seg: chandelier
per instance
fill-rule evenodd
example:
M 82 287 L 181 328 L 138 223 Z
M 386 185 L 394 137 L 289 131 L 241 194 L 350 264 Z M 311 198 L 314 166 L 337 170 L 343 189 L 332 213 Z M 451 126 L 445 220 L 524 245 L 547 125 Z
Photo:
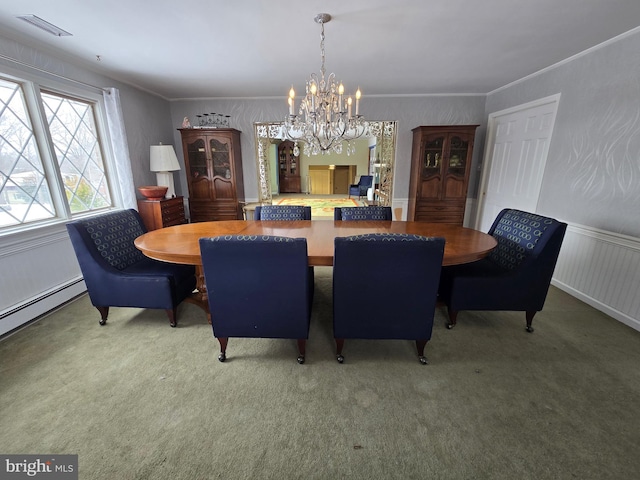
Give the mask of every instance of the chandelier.
M 347 143 L 346 150 L 347 156 L 355 152 L 355 147 L 351 141 L 368 134 L 369 125 L 359 113 L 359 103 L 361 95 L 359 88 L 355 94 L 355 107 L 352 97 L 344 95 L 344 86 L 340 83 L 336 85 L 334 72 L 325 78 L 324 24 L 331 20 L 331 16 L 325 13 L 317 14 L 313 21 L 321 25 L 321 68 L 319 78 L 316 73 L 312 73 L 306 83 L 305 94 L 300 103 L 298 113 L 295 113 L 295 92 L 292 86 L 289 92 L 288 102 L 289 106 L 289 114 L 284 121 L 283 132 L 285 138 L 294 142 L 294 155 L 299 155 L 298 143 L 302 141 L 304 154 L 309 155 L 327 154 L 333 152 L 340 154 L 343 148 L 343 142 Z

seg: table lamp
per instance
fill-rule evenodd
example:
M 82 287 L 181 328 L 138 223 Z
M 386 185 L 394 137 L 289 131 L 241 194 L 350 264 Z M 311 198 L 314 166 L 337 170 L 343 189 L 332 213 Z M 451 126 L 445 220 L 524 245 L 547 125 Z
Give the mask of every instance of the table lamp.
M 173 171 L 179 171 L 180 168 L 173 145 L 164 145 L 160 143 L 159 145 L 150 145 L 150 170 L 156 173 L 158 186 L 167 186 L 168 188 L 165 198 L 171 198 L 175 197 L 175 189 L 174 184 Z

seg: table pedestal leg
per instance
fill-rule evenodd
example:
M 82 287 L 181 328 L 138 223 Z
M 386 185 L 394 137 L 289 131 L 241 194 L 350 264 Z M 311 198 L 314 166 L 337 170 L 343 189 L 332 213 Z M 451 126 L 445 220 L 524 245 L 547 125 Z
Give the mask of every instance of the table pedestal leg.
M 196 289 L 191 296 L 186 298 L 185 301 L 194 304 L 198 306 L 204 310 L 207 316 L 208 323 L 211 324 L 211 317 L 209 308 L 208 297 L 206 288 L 206 284 L 204 279 L 204 275 L 202 266 L 196 264 L 195 268 L 196 282 Z

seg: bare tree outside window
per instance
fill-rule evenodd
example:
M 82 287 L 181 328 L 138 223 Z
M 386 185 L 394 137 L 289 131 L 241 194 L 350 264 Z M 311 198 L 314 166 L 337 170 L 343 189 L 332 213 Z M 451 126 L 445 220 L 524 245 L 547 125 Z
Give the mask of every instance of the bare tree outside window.
M 70 207 L 71 213 L 78 213 L 107 207 L 111 205 L 111 200 L 95 122 L 93 107 L 90 103 L 42 92 L 42 97 L 49 128 L 65 190 L 66 197 Z
M 33 123 L 42 117 L 31 112 L 21 83 L 0 78 L 0 229 L 8 228 L 54 218 L 68 216 L 67 212 L 57 212 L 52 197 L 59 198 L 60 203 L 67 202 L 71 215 L 112 207 L 112 200 L 96 121 L 95 105 L 90 102 L 50 92 L 41 91 L 42 106 L 46 117 L 46 124 L 42 126 L 48 130 L 52 145 L 44 145 L 37 143 L 46 141 L 34 134 Z M 59 172 L 60 178 L 47 178 L 47 172 Z M 42 152 L 54 152 L 53 159 L 48 153 L 43 157 Z
M 49 188 L 26 106 L 24 95 L 20 84 L 0 79 L 0 228 L 51 218 L 56 216 Z

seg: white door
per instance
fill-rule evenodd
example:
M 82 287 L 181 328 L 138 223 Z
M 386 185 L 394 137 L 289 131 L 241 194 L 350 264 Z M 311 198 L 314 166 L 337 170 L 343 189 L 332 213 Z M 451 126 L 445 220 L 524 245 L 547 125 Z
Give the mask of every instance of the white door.
M 499 212 L 504 208 L 514 208 L 530 212 L 536 212 L 537 205 L 560 95 L 559 94 L 530 103 L 491 114 L 488 120 L 488 132 L 485 155 L 476 229 L 487 232 Z

